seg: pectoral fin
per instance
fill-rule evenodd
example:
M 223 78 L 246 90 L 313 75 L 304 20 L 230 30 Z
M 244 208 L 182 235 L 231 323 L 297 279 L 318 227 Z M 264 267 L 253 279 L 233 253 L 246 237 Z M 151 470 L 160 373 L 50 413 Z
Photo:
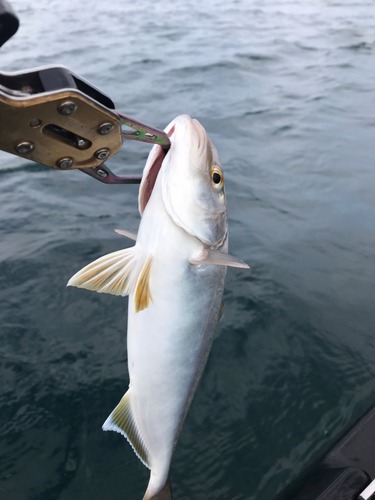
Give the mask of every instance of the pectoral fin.
M 111 430 L 122 434 L 126 438 L 138 457 L 146 467 L 150 468 L 149 461 L 148 452 L 144 442 L 136 424 L 132 410 L 128 391 L 123 397 L 104 423 L 102 428 L 105 432 Z
M 250 267 L 245 263 L 239 259 L 231 255 L 215 250 L 204 249 L 200 257 L 191 260 L 190 263 L 194 265 L 210 264 L 215 265 L 220 265 L 224 266 L 242 268 L 249 269 Z
M 136 241 L 137 237 L 137 234 L 124 230 L 116 229 L 115 228 L 115 232 L 128 238 L 132 240 Z
M 130 294 L 131 284 L 130 275 L 134 267 L 136 261 L 135 256 L 135 247 L 130 248 L 111 253 L 96 260 L 79 271 L 69 281 L 67 286 L 74 286 L 103 293 L 124 296 Z

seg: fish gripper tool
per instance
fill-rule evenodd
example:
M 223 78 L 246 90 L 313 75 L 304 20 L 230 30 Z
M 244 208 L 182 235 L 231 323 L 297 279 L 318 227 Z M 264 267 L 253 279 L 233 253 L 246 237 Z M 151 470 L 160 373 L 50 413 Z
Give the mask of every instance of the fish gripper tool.
M 102 182 L 109 184 L 139 184 L 142 176 L 117 176 L 103 163 L 119 151 L 125 138 L 159 145 L 167 152 L 170 146 L 169 138 L 165 132 L 117 111 L 112 100 L 100 90 L 64 66 L 56 65 L 9 73 L 0 72 L 0 149 L 58 170 L 69 170 L 78 169 Z M 8 2 L 0 0 L 0 47 L 18 30 L 19 22 Z

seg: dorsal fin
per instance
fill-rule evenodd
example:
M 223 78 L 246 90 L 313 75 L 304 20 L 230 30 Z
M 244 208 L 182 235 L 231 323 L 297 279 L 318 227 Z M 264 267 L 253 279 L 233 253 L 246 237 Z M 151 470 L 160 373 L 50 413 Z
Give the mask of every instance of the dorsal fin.
M 111 430 L 122 434 L 126 438 L 138 457 L 146 467 L 150 468 L 149 461 L 149 454 L 141 435 L 137 427 L 132 410 L 129 395 L 130 389 L 129 389 L 101 427 L 105 431 Z

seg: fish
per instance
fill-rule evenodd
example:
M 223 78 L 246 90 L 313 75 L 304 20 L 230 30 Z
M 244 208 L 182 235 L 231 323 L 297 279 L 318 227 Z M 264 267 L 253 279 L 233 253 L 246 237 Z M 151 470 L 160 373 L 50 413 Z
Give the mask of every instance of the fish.
M 187 115 L 179 115 L 164 129 L 170 138 L 171 146 L 167 153 L 158 145 L 154 145 L 149 155 L 144 169 L 138 197 L 141 219 L 137 235 L 123 230 L 116 230 L 120 234 L 136 241 L 134 246 L 105 255 L 82 269 L 69 280 L 68 285 L 121 296 L 129 295 L 127 340 L 129 388 L 103 425 L 103 430 L 119 432 L 127 439 L 137 456 L 150 471 L 150 478 L 143 500 L 172 500 L 169 472 L 172 457 L 183 424 L 208 358 L 217 324 L 223 313 L 222 298 L 227 267 L 250 268 L 247 264 L 228 254 L 228 224 L 223 171 L 218 153 L 201 124 Z

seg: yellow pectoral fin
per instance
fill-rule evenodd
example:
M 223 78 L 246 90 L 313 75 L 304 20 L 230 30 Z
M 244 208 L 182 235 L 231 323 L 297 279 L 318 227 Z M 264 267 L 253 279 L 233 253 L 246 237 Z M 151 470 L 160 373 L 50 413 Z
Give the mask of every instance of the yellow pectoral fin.
M 152 261 L 152 256 L 149 256 L 144 265 L 140 273 L 135 289 L 135 299 L 134 297 L 135 312 L 137 313 L 147 308 L 149 305 L 150 299 L 153 303 L 153 300 L 150 289 L 150 273 Z

